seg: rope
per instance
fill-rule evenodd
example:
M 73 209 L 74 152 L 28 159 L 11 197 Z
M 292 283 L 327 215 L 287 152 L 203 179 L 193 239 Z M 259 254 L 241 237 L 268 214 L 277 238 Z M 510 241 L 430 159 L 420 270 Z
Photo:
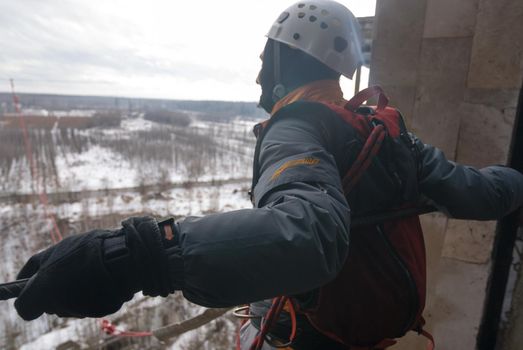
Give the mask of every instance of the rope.
M 115 326 L 108 320 L 106 319 L 102 319 L 101 322 L 101 327 L 102 331 L 108 335 L 113 335 L 123 337 L 146 337 L 151 336 L 154 334 L 152 332 L 148 331 L 126 331 L 119 329 Z
M 45 190 L 46 186 L 43 186 L 42 191 L 39 190 L 40 184 L 38 170 L 33 152 L 32 144 L 28 132 L 27 126 L 24 118 L 21 112 L 19 99 L 15 92 L 15 88 L 13 79 L 10 79 L 11 90 L 13 102 L 15 107 L 15 111 L 18 117 L 19 125 L 22 130 L 24 142 L 25 153 L 30 166 L 31 179 L 35 187 L 35 192 L 38 192 L 38 197 L 44 211 L 44 216 L 49 219 L 53 227 L 50 233 L 52 242 L 56 243 L 62 240 L 63 238 L 58 226 L 54 215 L 48 210 L 49 202 L 47 194 Z
M 372 162 L 373 158 L 377 155 L 381 147 L 387 131 L 383 125 L 379 124 L 373 128 L 357 158 L 343 179 L 342 182 L 343 189 L 345 194 L 348 194 L 357 183 L 361 177 L 365 172 Z

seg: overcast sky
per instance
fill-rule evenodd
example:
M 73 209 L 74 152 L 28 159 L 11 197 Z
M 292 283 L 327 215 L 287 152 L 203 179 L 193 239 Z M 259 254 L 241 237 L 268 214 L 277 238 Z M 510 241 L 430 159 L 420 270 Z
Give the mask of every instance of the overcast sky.
M 18 92 L 28 92 L 161 98 L 257 101 L 260 91 L 254 81 L 260 66 L 259 55 L 265 43 L 265 35 L 272 23 L 284 9 L 296 1 L 290 0 L 206 0 L 194 1 L 160 0 L 0 0 L 0 91 L 9 91 L 8 78 L 14 78 Z M 370 16 L 374 14 L 375 0 L 340 0 L 358 16 Z

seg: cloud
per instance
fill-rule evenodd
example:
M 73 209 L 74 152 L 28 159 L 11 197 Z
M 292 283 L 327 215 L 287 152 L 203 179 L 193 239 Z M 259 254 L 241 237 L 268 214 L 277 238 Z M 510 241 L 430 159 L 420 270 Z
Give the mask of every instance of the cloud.
M 280 0 L 255 1 L 237 0 L 187 2 L 152 0 L 147 1 L 117 0 L 106 1 L 102 0 L 19 0 L 0 2 L 0 63 L 0 79 L 15 77 L 19 91 L 94 94 L 117 94 L 169 98 L 187 98 L 189 92 L 193 99 L 257 100 L 259 91 L 253 83 L 259 68 L 258 56 L 263 46 L 265 32 L 276 15 L 283 7 Z M 8 90 L 7 80 L 4 86 L 0 81 L 0 90 Z

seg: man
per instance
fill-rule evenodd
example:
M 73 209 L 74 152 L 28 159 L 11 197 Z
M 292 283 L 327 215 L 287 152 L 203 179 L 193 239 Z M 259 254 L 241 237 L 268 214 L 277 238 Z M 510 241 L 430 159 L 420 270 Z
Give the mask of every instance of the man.
M 255 185 L 253 189 L 254 208 L 196 218 L 187 218 L 175 223 L 171 219 L 160 223 L 149 217 L 134 217 L 123 222 L 120 230 L 96 230 L 67 238 L 58 244 L 32 257 L 19 273 L 19 278 L 32 277 L 14 304 L 18 312 L 25 320 L 32 320 L 44 313 L 67 317 L 98 317 L 115 312 L 138 291 L 151 296 L 165 296 L 179 289 L 189 301 L 208 307 L 224 307 L 250 303 L 253 316 L 263 316 L 268 307 L 266 302 L 256 302 L 281 295 L 304 296 L 335 278 L 346 260 L 349 245 L 350 209 L 342 189 L 340 175 L 345 174 L 353 161 L 350 141 L 356 138 L 355 130 L 329 109 L 315 102 L 325 102 L 340 106 L 346 105 L 338 81 L 341 74 L 350 78 L 362 61 L 358 25 L 351 12 L 337 2 L 319 1 L 300 1 L 282 13 L 269 32 L 262 58 L 263 62 L 258 81 L 262 89 L 260 105 L 274 116 L 269 126 L 263 130 L 254 164 Z M 428 201 L 455 218 L 478 219 L 497 219 L 523 205 L 523 176 L 514 170 L 499 165 L 478 170 L 448 161 L 441 151 L 410 136 L 413 143 L 412 160 L 417 164 L 415 174 L 420 200 Z M 292 347 L 298 349 L 333 349 L 346 347 L 316 331 L 304 318 L 300 318 L 300 332 Z M 350 201 L 352 211 L 361 212 L 382 210 L 372 190 L 384 185 L 367 179 Z M 242 348 L 248 348 L 260 325 L 250 321 L 242 329 Z

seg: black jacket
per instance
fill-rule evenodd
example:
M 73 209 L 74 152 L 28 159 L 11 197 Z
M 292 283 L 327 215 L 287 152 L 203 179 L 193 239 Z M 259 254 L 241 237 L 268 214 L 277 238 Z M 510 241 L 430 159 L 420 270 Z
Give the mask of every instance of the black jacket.
M 191 217 L 177 223 L 179 234 L 179 247 L 169 252 L 174 288 L 182 290 L 185 297 L 191 301 L 204 306 L 215 307 L 233 306 L 282 295 L 294 295 L 315 289 L 335 277 L 348 253 L 351 212 L 341 189 L 340 178 L 352 161 L 346 154 L 351 140 L 356 137 L 355 131 L 326 107 L 318 103 L 298 102 L 281 109 L 270 126 L 264 132 L 254 170 L 259 179 L 254 189 L 254 208 L 196 218 Z M 497 219 L 523 205 L 523 175 L 512 169 L 500 165 L 478 169 L 450 162 L 439 149 L 425 144 L 413 137 L 414 142 L 413 155 L 418 165 L 417 172 L 420 200 L 430 201 L 453 218 L 487 220 Z M 372 204 L 373 198 L 368 196 L 367 201 Z

